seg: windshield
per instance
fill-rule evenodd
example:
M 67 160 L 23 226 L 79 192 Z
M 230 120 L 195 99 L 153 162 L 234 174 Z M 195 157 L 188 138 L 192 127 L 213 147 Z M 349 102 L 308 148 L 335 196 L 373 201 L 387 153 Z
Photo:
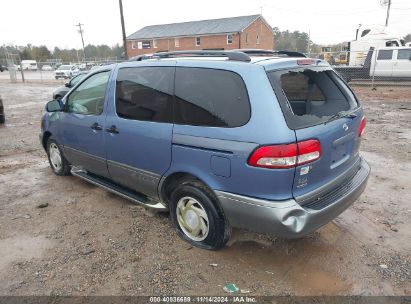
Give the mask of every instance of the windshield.
M 325 122 L 338 113 L 351 110 L 357 108 L 357 102 L 352 92 L 342 80 L 337 76 L 333 70 L 321 68 L 299 68 L 268 72 L 268 76 L 275 92 L 279 100 L 288 124 L 292 129 L 298 129 L 319 124 Z
M 86 74 L 79 74 L 79 75 L 73 78 L 70 83 L 72 85 L 70 86 L 74 86 L 82 80 Z
M 70 70 L 71 68 L 71 66 L 67 65 L 63 65 L 59 67 L 58 70 Z

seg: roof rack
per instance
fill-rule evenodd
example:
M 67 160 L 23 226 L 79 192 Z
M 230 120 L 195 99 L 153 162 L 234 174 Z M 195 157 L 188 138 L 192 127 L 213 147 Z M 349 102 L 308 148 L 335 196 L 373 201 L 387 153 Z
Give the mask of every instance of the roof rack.
M 251 60 L 250 56 L 240 50 L 234 51 L 227 51 L 207 50 L 196 50 L 192 51 L 182 51 L 164 52 L 160 52 L 153 54 L 153 58 L 162 58 L 185 57 L 228 57 L 229 60 L 237 61 L 250 62 Z
M 236 51 L 243 52 L 243 53 L 254 56 L 274 55 L 280 56 L 295 57 L 307 57 L 302 53 L 294 51 L 288 51 L 284 50 L 276 51 L 272 50 L 256 49 L 239 49 L 237 50 L 233 50 Z

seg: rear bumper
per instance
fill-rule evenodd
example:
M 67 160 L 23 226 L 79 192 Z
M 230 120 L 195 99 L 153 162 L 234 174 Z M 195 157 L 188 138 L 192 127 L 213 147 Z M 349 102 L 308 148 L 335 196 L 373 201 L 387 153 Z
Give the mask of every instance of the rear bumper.
M 285 201 L 270 201 L 247 197 L 220 191 L 215 192 L 221 203 L 226 216 L 231 226 L 253 230 L 261 233 L 265 233 L 287 238 L 297 238 L 303 236 L 312 232 L 334 219 L 352 204 L 361 194 L 364 190 L 366 186 L 370 172 L 370 168 L 367 162 L 362 158 L 358 170 L 353 177 L 342 183 L 337 187 L 324 195 L 314 202 L 302 206 L 293 199 Z

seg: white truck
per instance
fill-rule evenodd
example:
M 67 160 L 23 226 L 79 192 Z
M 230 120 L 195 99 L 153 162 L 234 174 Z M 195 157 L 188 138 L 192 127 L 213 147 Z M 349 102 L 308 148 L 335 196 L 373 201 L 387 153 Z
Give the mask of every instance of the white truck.
M 27 70 L 36 71 L 38 70 L 38 66 L 36 60 L 22 60 L 21 63 L 21 67 L 23 70 Z
M 402 37 L 392 32 L 389 28 L 382 26 L 375 25 L 373 26 L 368 26 L 362 25 L 357 29 L 356 40 L 350 41 L 348 45 L 349 53 L 348 66 L 360 66 L 364 65 L 365 59 L 370 48 L 371 47 L 375 48 L 394 47 L 398 47 L 405 46 L 405 42 Z
M 371 47 L 362 66 L 337 66 L 333 68 L 348 82 L 354 79 L 359 79 L 363 80 L 370 79 L 374 76 L 375 80 L 411 80 L 411 47 L 399 47 L 384 47 L 375 49 Z

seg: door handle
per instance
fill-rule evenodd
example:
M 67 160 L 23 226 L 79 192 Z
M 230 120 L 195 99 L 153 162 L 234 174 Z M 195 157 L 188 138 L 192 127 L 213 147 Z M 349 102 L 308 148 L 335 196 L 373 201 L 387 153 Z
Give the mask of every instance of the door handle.
M 101 124 L 100 126 L 96 121 L 95 124 L 94 122 L 91 126 L 90 125 L 91 129 L 98 131 L 102 130 Z
M 119 132 L 115 125 L 110 126 L 112 127 L 106 129 L 107 132 L 115 134 L 118 134 Z

